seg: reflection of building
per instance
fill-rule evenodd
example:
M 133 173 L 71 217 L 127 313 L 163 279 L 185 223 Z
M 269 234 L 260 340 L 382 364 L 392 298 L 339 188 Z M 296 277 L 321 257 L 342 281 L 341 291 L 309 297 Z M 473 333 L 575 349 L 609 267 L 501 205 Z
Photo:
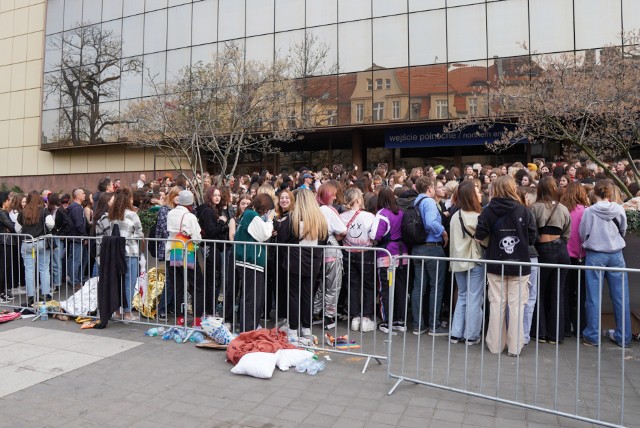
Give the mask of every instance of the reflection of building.
M 96 177 L 109 173 L 128 179 L 140 171 L 162 170 L 167 166 L 150 151 L 126 149 L 114 136 L 103 146 L 56 149 L 53 143 L 62 128 L 57 124 L 62 104 L 53 98 L 43 99 L 42 88 L 45 78 L 58 72 L 56 65 L 68 50 L 51 48 L 51 40 L 82 25 L 98 24 L 124 41 L 122 58 L 141 57 L 146 74 L 168 79 L 183 67 L 212 57 L 226 41 L 234 41 L 244 47 L 247 60 L 271 61 L 310 34 L 326 47 L 327 76 L 309 78 L 309 83 L 322 78 L 322 84 L 308 85 L 320 104 L 314 122 L 318 128 L 301 142 L 286 146 L 277 158 L 250 157 L 253 166 L 279 167 L 353 162 L 369 168 L 379 161 L 398 166 L 411 166 L 431 161 L 446 162 L 521 160 L 526 155 L 522 147 L 498 158 L 478 145 L 461 149 L 455 142 L 439 148 L 415 146 L 401 149 L 385 148 L 385 131 L 428 125 L 442 126 L 451 118 L 484 113 L 487 108 L 482 92 L 497 76 L 523 79 L 517 72 L 518 67 L 529 62 L 530 53 L 595 52 L 607 44 L 619 42 L 620 29 L 640 28 L 640 7 L 636 0 L 559 0 L 551 2 L 520 0 L 487 1 L 483 0 L 383 1 L 361 0 L 43 0 L 22 1 L 0 1 L 0 182 L 26 182 L 25 188 L 45 186 L 43 177 L 76 175 L 57 187 L 66 188 L 71 181 L 95 187 Z M 124 110 L 132 100 L 151 95 L 142 75 L 124 74 L 114 95 L 100 107 L 116 114 Z M 543 157 L 553 153 L 530 152 Z M 541 150 L 533 145 L 528 151 Z

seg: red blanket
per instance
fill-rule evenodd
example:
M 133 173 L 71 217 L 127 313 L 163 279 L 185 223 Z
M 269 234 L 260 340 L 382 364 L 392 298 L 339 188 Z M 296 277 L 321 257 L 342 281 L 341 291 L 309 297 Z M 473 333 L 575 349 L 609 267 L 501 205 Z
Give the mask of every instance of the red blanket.
M 11 321 L 15 319 L 21 318 L 21 314 L 20 313 L 12 312 L 2 312 L 4 313 L 0 313 L 0 323 Z
M 286 333 L 276 328 L 271 329 L 263 329 L 250 331 L 242 333 L 232 340 L 227 349 L 227 360 L 234 365 L 238 363 L 242 356 L 248 353 L 255 352 L 263 352 L 274 353 L 280 349 L 295 349 L 297 347 L 289 343 Z

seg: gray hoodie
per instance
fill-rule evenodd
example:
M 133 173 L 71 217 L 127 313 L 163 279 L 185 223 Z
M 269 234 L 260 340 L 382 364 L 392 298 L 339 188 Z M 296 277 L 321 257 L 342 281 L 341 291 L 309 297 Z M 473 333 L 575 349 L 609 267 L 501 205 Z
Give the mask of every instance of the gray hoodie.
M 586 209 L 582 218 L 579 229 L 580 237 L 583 242 L 582 246 L 587 250 L 606 253 L 613 253 L 622 250 L 626 245 L 624 237 L 627 227 L 627 221 L 624 209 L 618 204 L 606 201 L 601 201 Z M 613 221 L 614 217 L 619 222 L 619 228 Z

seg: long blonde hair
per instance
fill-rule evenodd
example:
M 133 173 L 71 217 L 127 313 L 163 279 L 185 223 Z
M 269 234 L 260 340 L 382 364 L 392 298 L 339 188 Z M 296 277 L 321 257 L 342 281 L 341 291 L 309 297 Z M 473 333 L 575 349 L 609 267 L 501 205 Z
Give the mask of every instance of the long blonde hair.
M 316 240 L 323 240 L 327 238 L 328 234 L 328 224 L 317 203 L 314 195 L 312 191 L 305 189 L 300 189 L 296 194 L 296 200 L 295 205 L 290 213 L 290 219 L 292 226 L 293 234 L 301 239 Z M 303 237 L 300 233 L 300 229 L 301 222 L 304 224 Z
M 512 199 L 519 203 L 523 203 L 517 193 L 516 183 L 514 178 L 509 175 L 505 175 L 500 177 L 499 177 L 491 184 L 490 189 L 492 198 L 499 198 Z

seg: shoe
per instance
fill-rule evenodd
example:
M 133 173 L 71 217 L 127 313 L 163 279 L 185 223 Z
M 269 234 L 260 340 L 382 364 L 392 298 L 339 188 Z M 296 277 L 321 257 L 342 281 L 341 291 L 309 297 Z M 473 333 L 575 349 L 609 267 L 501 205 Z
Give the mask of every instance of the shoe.
M 5 297 L 7 296 L 3 293 L 1 293 L 0 296 L 0 303 L 7 303 L 10 301 Z
M 53 300 L 53 296 L 50 294 L 46 294 L 45 297 L 45 301 L 49 301 Z
M 551 345 L 556 345 L 557 343 L 556 341 L 551 339 L 547 339 L 546 342 Z
M 288 320 L 285 318 L 280 318 L 276 323 L 276 327 L 284 330 L 285 328 L 288 329 L 289 327 Z
M 327 330 L 333 329 L 336 327 L 337 323 L 336 318 L 329 317 L 325 316 L 324 319 L 324 329 Z
M 541 337 L 537 337 L 531 336 L 531 340 L 537 341 L 539 343 L 546 343 L 547 341 L 546 337 L 542 336 Z
M 301 328 L 301 336 L 304 337 L 312 337 L 312 332 L 310 328 L 303 328 L 305 327 Z
M 16 298 L 10 293 L 2 293 L 0 296 L 0 297 L 4 298 L 4 300 L 8 302 L 8 301 L 12 301 Z
M 376 327 L 376 323 L 374 321 L 367 317 L 363 317 L 361 321 L 360 330 L 363 332 L 368 332 L 375 331 Z
M 615 336 L 615 331 L 614 329 L 611 329 L 607 330 L 603 330 L 603 336 L 607 337 L 614 343 L 618 346 L 620 347 L 627 348 L 630 346 L 628 345 L 624 345 L 621 343 L 616 341 Z
M 431 336 L 448 336 L 449 332 L 448 328 L 447 328 L 440 326 L 435 329 L 429 329 L 428 334 Z
M 354 317 L 351 322 L 351 330 L 354 331 L 358 331 L 360 330 L 361 318 L 359 317 Z
M 406 330 L 406 326 L 404 321 L 394 321 L 392 324 L 392 329 L 396 331 L 405 332 Z
M 323 323 L 323 316 L 320 314 L 314 314 L 313 317 L 312 324 L 315 325 L 319 325 Z
M 414 327 L 413 330 L 413 334 L 416 335 L 420 335 L 426 332 L 427 330 L 427 328 L 425 327 Z
M 585 338 L 584 337 L 582 341 L 583 345 L 584 345 L 588 347 L 598 347 L 598 343 L 595 343 L 590 341 Z
M 348 321 L 349 317 L 346 313 L 340 312 L 337 314 L 337 318 L 341 321 Z
M 462 342 L 464 343 L 465 341 L 465 339 L 460 337 L 451 336 L 450 339 L 450 343 L 455 344 Z
M 384 322 L 379 325 L 379 330 L 383 332 L 384 333 L 388 334 L 389 332 L 389 327 L 388 323 Z
M 510 357 L 518 357 L 519 354 L 514 354 L 509 352 L 506 354 Z
M 479 344 L 481 342 L 481 338 L 477 338 L 477 339 L 470 340 L 466 340 L 465 342 L 467 346 L 471 346 Z
M 167 321 L 167 315 L 164 313 L 159 313 L 157 316 L 158 320 L 161 321 Z

